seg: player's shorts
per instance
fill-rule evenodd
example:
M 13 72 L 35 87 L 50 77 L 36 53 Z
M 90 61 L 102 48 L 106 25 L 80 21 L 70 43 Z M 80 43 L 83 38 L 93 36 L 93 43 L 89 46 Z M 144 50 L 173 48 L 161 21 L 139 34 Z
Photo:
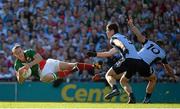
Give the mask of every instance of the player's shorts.
M 125 75 L 125 77 L 129 79 L 137 72 L 142 76 L 145 77 L 149 77 L 151 74 L 150 70 L 150 66 L 142 60 L 141 59 L 137 59 L 127 58 L 127 59 L 120 61 L 119 60 L 116 64 L 112 65 L 114 66 L 112 67 L 116 74 L 125 73 L 123 72 L 127 73 Z
M 148 64 L 142 60 L 141 59 L 139 63 L 138 61 L 137 69 L 137 73 L 138 72 L 140 76 L 146 77 L 150 77 L 154 72 L 152 68 L 151 68 L 149 64 Z
M 53 59 L 49 59 L 45 62 L 47 63 L 45 64 L 43 69 L 42 70 L 40 74 L 40 78 L 43 78 L 45 75 L 54 73 L 58 72 L 60 68 L 59 69 L 59 65 L 61 61 Z

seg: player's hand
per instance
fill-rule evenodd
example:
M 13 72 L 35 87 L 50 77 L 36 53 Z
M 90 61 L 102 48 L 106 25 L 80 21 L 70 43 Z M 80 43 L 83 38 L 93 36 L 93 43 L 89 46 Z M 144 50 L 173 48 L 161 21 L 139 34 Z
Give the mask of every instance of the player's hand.
M 22 84 L 25 80 L 25 79 L 22 75 L 23 72 L 16 72 L 16 76 L 19 83 Z
M 99 74 L 95 74 L 92 78 L 93 81 L 97 81 L 101 79 L 101 76 Z
M 22 64 L 25 66 L 23 66 L 27 71 L 30 67 L 29 64 L 25 63 Z
M 25 72 L 29 69 L 27 69 L 26 66 L 22 66 L 24 67 L 19 68 L 18 73 L 19 75 L 23 75 L 21 74 Z
M 127 20 L 129 26 L 134 26 L 132 17 L 130 15 Z
M 97 53 L 95 52 L 90 51 L 86 53 L 88 54 L 87 55 L 90 57 L 96 57 L 97 55 Z
M 25 79 L 22 75 L 20 76 L 19 77 L 18 81 L 21 85 L 25 80 Z
M 20 84 L 22 84 L 25 80 L 26 79 L 22 76 L 23 74 L 24 73 L 28 70 L 29 66 L 28 68 L 25 64 L 24 66 L 20 68 L 16 74 L 17 79 Z

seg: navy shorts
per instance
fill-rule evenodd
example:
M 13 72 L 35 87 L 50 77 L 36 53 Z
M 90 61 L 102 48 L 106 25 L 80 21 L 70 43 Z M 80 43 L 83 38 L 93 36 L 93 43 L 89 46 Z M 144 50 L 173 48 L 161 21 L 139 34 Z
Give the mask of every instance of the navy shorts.
M 127 58 L 127 59 L 120 61 L 116 62 L 113 66 L 114 67 L 112 67 L 116 74 L 118 74 L 126 72 L 125 77 L 129 79 L 137 72 L 141 75 L 139 76 L 147 77 L 151 76 L 152 72 L 151 74 L 150 66 L 142 60 L 141 59 L 137 59 Z

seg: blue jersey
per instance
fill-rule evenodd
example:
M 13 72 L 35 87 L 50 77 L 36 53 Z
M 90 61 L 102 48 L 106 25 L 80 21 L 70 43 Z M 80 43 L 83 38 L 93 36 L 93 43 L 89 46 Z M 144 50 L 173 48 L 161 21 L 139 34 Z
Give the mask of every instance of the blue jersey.
M 119 49 L 114 43 L 113 45 L 113 40 L 116 39 L 118 39 L 125 47 L 125 48 L 128 52 L 124 54 L 122 52 L 121 50 L 121 56 L 123 54 L 124 58 L 130 58 L 137 59 L 141 59 L 138 54 L 136 49 L 132 42 L 127 39 L 126 36 L 122 35 L 118 33 L 114 35 L 111 37 L 110 43 L 111 45 L 119 50 Z
M 166 58 L 166 54 L 164 50 L 162 48 L 152 41 L 148 40 L 146 40 L 143 47 L 138 53 L 138 54 L 146 63 L 150 65 L 157 61 L 161 61 L 160 60 L 164 63 L 166 64 L 167 63 Z

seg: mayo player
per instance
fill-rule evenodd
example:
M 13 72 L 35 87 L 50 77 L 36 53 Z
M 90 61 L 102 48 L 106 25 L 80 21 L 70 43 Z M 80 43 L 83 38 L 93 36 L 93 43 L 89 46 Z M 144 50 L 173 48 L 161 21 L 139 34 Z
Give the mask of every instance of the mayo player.
M 23 73 L 24 73 L 30 68 L 32 72 L 32 76 L 39 78 L 40 78 L 40 81 L 45 82 L 50 82 L 55 80 L 59 78 L 63 78 L 72 73 L 75 71 L 80 70 L 80 71 L 85 70 L 92 70 L 97 67 L 95 64 L 91 65 L 93 64 L 77 63 L 70 63 L 57 60 L 53 59 L 49 59 L 45 60 L 41 57 L 41 55 L 37 53 L 33 50 L 31 49 L 23 50 L 21 46 L 19 44 L 15 44 L 12 50 L 13 55 L 16 57 L 16 60 L 14 64 L 14 69 L 15 67 L 17 79 L 19 83 L 23 83 L 26 78 L 23 77 Z

